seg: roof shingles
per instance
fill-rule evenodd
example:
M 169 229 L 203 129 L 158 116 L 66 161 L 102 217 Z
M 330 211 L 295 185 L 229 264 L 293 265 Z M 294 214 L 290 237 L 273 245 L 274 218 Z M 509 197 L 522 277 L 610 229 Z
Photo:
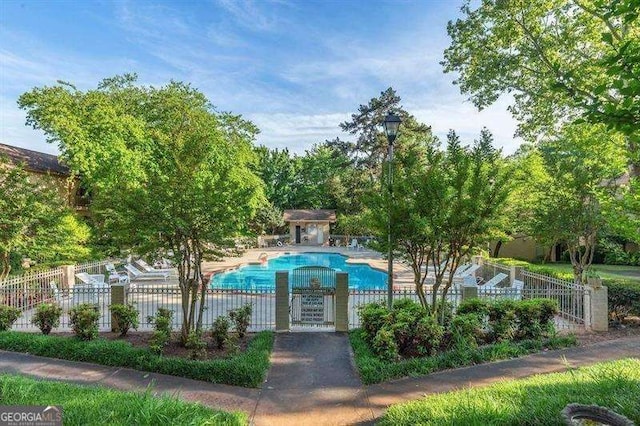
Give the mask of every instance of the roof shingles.
M 311 210 L 300 209 L 296 210 L 285 210 L 283 215 L 283 219 L 285 222 L 308 221 L 314 221 L 323 222 L 321 221 L 336 222 L 336 215 L 335 210 L 329 210 L 323 209 Z

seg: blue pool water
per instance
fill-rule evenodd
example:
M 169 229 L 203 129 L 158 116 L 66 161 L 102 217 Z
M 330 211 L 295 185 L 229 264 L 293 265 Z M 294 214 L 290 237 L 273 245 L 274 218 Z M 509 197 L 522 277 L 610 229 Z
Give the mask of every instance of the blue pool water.
M 324 266 L 349 274 L 349 289 L 386 289 L 387 274 L 381 271 L 372 268 L 365 264 L 346 264 L 347 257 L 338 254 L 328 253 L 301 253 L 281 256 L 270 259 L 263 265 L 247 265 L 233 271 L 214 275 L 211 281 L 211 288 L 230 289 L 275 289 L 275 272 L 285 270 L 289 271 L 302 266 Z

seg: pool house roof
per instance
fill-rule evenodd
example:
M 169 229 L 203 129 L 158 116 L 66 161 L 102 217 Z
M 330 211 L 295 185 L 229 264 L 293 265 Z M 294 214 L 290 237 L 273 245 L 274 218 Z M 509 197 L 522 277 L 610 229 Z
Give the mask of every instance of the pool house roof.
M 315 210 L 307 209 L 298 209 L 296 210 L 285 210 L 283 216 L 283 220 L 286 222 L 327 222 L 334 223 L 336 220 L 336 215 L 335 210 L 319 209 Z

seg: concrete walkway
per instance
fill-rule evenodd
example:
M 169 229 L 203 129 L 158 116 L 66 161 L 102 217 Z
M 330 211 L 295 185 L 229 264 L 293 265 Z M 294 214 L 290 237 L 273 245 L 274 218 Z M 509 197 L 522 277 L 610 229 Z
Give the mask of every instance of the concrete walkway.
M 640 356 L 640 337 L 607 341 L 588 346 L 541 353 L 520 358 L 441 372 L 417 378 L 407 378 L 376 385 L 362 386 L 353 364 L 347 335 L 334 333 L 292 333 L 277 335 L 272 356 L 272 365 L 262 389 L 250 389 L 221 385 L 164 375 L 47 358 L 25 354 L 0 351 L 0 372 L 91 385 L 100 385 L 123 390 L 144 390 L 151 385 L 155 393 L 167 393 L 189 401 L 195 401 L 214 408 L 249 413 L 254 425 L 329 425 L 372 424 L 390 404 L 416 399 L 428 394 L 439 393 L 466 387 L 483 386 L 497 381 L 565 370 L 567 366 L 576 367 L 602 361 Z

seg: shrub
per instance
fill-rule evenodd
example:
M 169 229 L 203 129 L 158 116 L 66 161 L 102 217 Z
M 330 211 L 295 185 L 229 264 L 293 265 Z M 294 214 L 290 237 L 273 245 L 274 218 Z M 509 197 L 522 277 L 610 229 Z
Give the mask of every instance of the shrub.
M 98 333 L 98 321 L 100 317 L 100 314 L 98 306 L 93 304 L 85 303 L 86 304 L 81 304 L 74 307 L 69 311 L 69 316 L 72 329 L 76 335 L 78 337 L 82 340 L 91 340 L 97 337 Z
M 0 331 L 4 331 L 9 330 L 21 315 L 21 311 L 16 308 L 4 305 L 0 305 Z
M 499 300 L 489 304 L 488 305 L 488 316 L 489 338 L 492 341 L 499 341 L 510 340 L 514 338 L 518 326 L 515 309 L 516 304 L 520 303 L 509 300 Z
M 624 322 L 625 318 L 630 315 L 640 316 L 640 285 L 631 281 L 619 280 L 608 280 L 606 284 L 608 288 L 608 305 L 609 315 L 611 319 L 617 322 Z
M 206 341 L 202 338 L 202 334 L 194 331 L 192 331 L 188 336 L 185 346 L 188 349 L 190 349 L 190 358 L 195 360 L 202 359 L 206 358 L 206 349 L 207 345 Z
M 233 321 L 235 328 L 236 333 L 237 333 L 239 338 L 243 338 L 250 323 L 252 312 L 252 304 L 247 304 L 242 307 L 231 311 L 229 311 L 229 318 Z
M 62 313 L 62 308 L 56 304 L 52 303 L 43 303 L 38 306 L 31 320 L 32 324 L 36 325 L 44 335 L 48 335 L 52 329 L 59 326 Z
M 154 352 L 161 355 L 170 339 L 171 335 L 171 325 L 173 317 L 173 311 L 166 308 L 159 307 L 155 315 L 147 318 L 149 323 L 153 324 L 155 330 L 149 341 L 149 348 Z
M 434 352 L 439 345 L 444 333 L 443 327 L 439 325 L 436 319 L 429 315 L 429 312 L 419 304 L 409 299 L 406 299 L 401 301 L 394 303 L 391 313 L 387 317 L 387 324 L 394 333 L 398 351 L 402 355 L 407 357 L 422 356 L 427 355 Z
M 451 333 L 451 341 L 453 347 L 462 348 L 469 347 L 474 348 L 478 346 L 478 342 L 482 340 L 483 333 L 482 328 L 482 321 L 478 314 L 472 313 L 464 314 L 457 315 L 452 319 L 450 335 Z
M 518 302 L 515 306 L 515 313 L 517 317 L 518 325 L 517 334 L 518 338 L 525 339 L 538 339 L 553 330 L 553 318 L 558 309 L 557 303 L 549 299 L 531 299 Z
M 133 305 L 114 304 L 109 307 L 113 315 L 115 331 L 119 332 L 121 336 L 125 336 L 130 328 L 137 329 L 139 323 L 138 318 L 139 312 Z
M 219 349 L 223 349 L 229 338 L 229 334 L 230 322 L 228 318 L 224 316 L 218 316 L 214 322 L 212 329 L 212 334 L 213 340 L 217 348 Z
M 387 326 L 383 326 L 376 334 L 372 341 L 372 348 L 375 354 L 381 359 L 390 361 L 397 360 L 399 357 L 398 346 L 395 339 L 394 332 Z
M 384 325 L 388 321 L 388 317 L 390 313 L 385 303 L 383 302 L 379 302 L 377 303 L 370 303 L 358 306 L 358 316 L 359 314 L 362 329 L 365 334 L 365 337 L 368 342 L 372 342 L 378 332 Z
M 489 311 L 489 302 L 485 300 L 478 298 L 471 298 L 473 299 L 468 299 L 461 302 L 456 312 L 458 314 L 469 314 L 473 313 L 481 316 L 488 315 Z

